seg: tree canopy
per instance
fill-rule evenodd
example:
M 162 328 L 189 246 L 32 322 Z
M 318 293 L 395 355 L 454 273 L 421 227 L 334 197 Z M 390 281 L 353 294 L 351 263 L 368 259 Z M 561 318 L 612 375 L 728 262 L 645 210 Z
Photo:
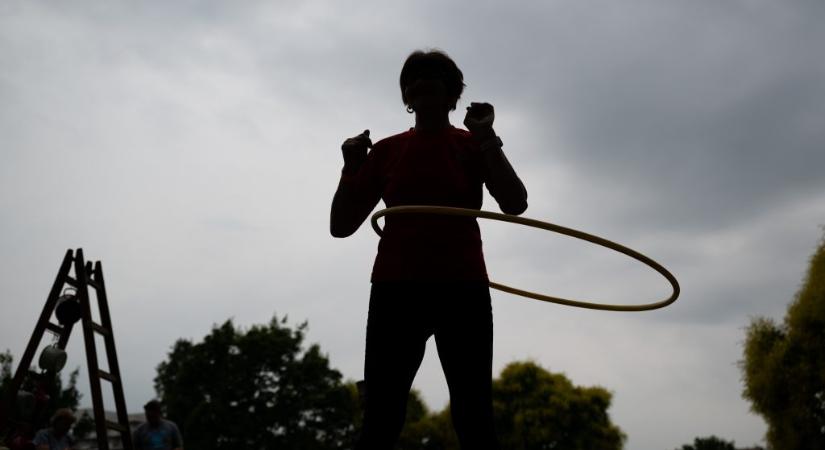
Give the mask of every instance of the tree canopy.
M 81 395 L 76 387 L 79 374 L 79 367 L 69 373 L 68 381 L 64 382 L 59 374 L 53 378 L 48 390 L 49 400 L 47 409 L 49 415 L 56 410 L 60 408 L 69 408 L 73 410 L 77 410 Z M 0 354 L 0 396 L 4 393 L 6 388 L 10 385 L 14 373 L 12 369 L 13 363 L 13 356 L 8 350 Z M 22 390 L 32 389 L 33 387 L 28 379 L 21 387 Z
M 499 377 L 493 381 L 493 401 L 496 429 L 501 446 L 509 450 L 562 449 L 613 450 L 622 448 L 625 436 L 619 428 L 611 422 L 607 411 L 613 398 L 608 391 L 600 387 L 576 387 L 565 375 L 553 373 L 532 362 L 513 362 L 504 368 Z M 451 424 L 449 405 L 441 412 L 410 416 L 408 407 L 408 419 L 396 449 L 401 450 L 459 450 L 459 445 Z M 420 401 L 414 396 L 412 402 Z
M 767 440 L 770 447 L 788 449 L 802 449 L 825 448 L 825 241 L 821 241 L 812 257 L 803 284 L 790 304 L 782 324 L 775 323 L 772 319 L 761 317 L 753 319 L 748 327 L 743 360 L 741 364 L 745 386 L 743 396 L 751 402 L 752 410 L 763 416 L 768 425 Z
M 733 441 L 729 442 L 714 436 L 699 438 L 695 438 L 693 444 L 687 444 L 682 446 L 679 450 L 736 450 L 735 445 Z
M 59 373 L 48 380 L 46 392 L 48 400 L 37 413 L 35 417 L 30 418 L 36 428 L 48 426 L 48 420 L 55 411 L 60 408 L 68 408 L 76 412 L 81 396 L 77 388 L 77 381 L 79 374 L 79 368 L 75 368 L 68 376 L 68 381 L 64 382 Z M 7 350 L 0 354 L 0 399 L 4 399 L 6 389 L 10 387 L 14 373 L 12 368 L 13 364 L 13 355 Z M 27 377 L 20 389 L 31 392 L 35 392 L 35 381 Z
M 611 422 L 607 411 L 612 401 L 611 393 L 600 387 L 576 387 L 565 375 L 552 373 L 532 362 L 514 362 L 505 367 L 500 376 L 493 384 L 493 397 L 497 431 L 500 437 L 502 447 L 514 450 L 541 449 L 556 449 L 560 448 L 574 450 L 582 449 L 597 450 L 622 448 L 625 436 L 619 428 Z
M 292 329 L 282 320 L 275 318 L 266 325 L 254 326 L 246 330 L 238 329 L 231 320 L 213 328 L 201 342 L 178 340 L 166 359 L 159 365 L 155 386 L 170 419 L 178 423 L 189 447 L 204 449 L 268 448 L 313 450 L 351 448 L 359 430 L 361 414 L 358 389 L 354 382 L 341 382 L 341 374 L 331 367 L 317 345 L 303 347 L 306 323 Z M 513 450 L 562 448 L 567 449 L 610 450 L 622 448 L 625 436 L 607 414 L 613 396 L 604 388 L 575 386 L 565 375 L 552 373 L 532 362 L 513 362 L 493 382 L 493 399 L 496 424 L 502 447 Z M 458 442 L 452 427 L 449 405 L 439 412 L 431 412 L 414 389 L 407 405 L 407 420 L 397 445 L 397 450 L 458 450 Z
M 351 444 L 354 432 L 352 391 L 341 382 L 341 374 L 330 367 L 327 359 L 316 344 L 303 349 L 306 323 L 292 329 L 276 317 L 266 325 L 253 326 L 247 330 L 238 329 L 230 320 L 215 328 L 200 342 L 177 340 L 167 359 L 159 365 L 155 386 L 170 419 L 177 422 L 186 439 L 187 447 L 203 449 L 258 449 L 271 448 L 304 450 L 345 448 Z

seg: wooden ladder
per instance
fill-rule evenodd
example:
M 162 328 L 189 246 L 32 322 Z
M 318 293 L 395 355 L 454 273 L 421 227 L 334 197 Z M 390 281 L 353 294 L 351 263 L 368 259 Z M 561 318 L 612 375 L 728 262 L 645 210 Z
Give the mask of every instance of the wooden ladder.
M 99 450 L 109 450 L 108 430 L 113 430 L 120 433 L 123 450 L 133 450 L 133 446 L 122 382 L 117 359 L 113 330 L 109 311 L 101 263 L 85 262 L 82 249 L 77 249 L 75 253 L 71 249 L 67 251 L 45 305 L 10 385 L 6 393 L 3 406 L 9 423 L 19 423 L 12 413 L 19 389 L 27 375 L 37 374 L 29 368 L 46 330 L 58 336 L 56 345 L 60 350 L 65 350 L 74 322 L 56 324 L 51 321 L 61 297 L 61 293 L 67 285 L 75 290 L 75 294 L 80 306 L 80 321 L 82 325 L 97 441 Z M 117 422 L 107 421 L 103 404 L 101 379 L 111 383 L 117 416 Z M 99 369 L 95 337 L 95 333 L 100 334 L 104 340 L 109 372 Z M 95 289 L 101 324 L 95 323 L 92 318 L 91 302 L 89 296 L 89 287 Z M 74 267 L 74 278 L 69 274 Z

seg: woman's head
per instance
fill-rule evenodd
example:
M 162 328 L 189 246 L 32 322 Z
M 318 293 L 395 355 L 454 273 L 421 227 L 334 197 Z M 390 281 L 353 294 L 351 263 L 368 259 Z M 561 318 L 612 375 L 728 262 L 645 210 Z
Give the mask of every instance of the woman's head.
M 51 419 L 51 425 L 58 434 L 66 434 L 76 419 L 71 409 L 67 408 L 62 408 L 57 410 L 54 414 Z
M 465 86 L 462 73 L 453 60 L 445 53 L 439 50 L 424 51 L 418 50 L 408 56 L 402 68 L 399 81 L 404 104 L 414 109 L 434 101 L 442 102 L 450 110 L 454 110 Z

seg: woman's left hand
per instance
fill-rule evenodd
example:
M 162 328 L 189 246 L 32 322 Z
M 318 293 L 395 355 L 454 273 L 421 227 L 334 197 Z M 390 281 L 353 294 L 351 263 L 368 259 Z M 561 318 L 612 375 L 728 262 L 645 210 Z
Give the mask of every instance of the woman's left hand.
M 482 132 L 491 129 L 494 121 L 494 106 L 488 103 L 477 103 L 473 102 L 467 108 L 467 112 L 463 123 L 471 133 Z

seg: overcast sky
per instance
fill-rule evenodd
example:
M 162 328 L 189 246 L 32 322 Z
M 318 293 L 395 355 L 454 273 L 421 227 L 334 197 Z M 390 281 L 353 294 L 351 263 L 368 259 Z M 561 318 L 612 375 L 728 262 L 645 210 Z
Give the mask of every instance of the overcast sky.
M 594 233 L 637 249 L 664 264 L 681 281 L 683 296 L 667 309 L 641 313 L 589 311 L 538 302 L 494 291 L 494 373 L 511 361 L 530 359 L 583 385 L 602 385 L 614 394 L 611 419 L 628 434 L 627 449 L 669 450 L 711 433 L 743 446 L 761 443 L 766 425 L 744 402 L 739 369 L 745 326 L 757 314 L 780 319 L 796 291 L 825 224 L 825 60 L 817 49 L 825 39 L 825 3 L 817 0 L 518 2 L 357 2 L 47 2 L 0 0 L 0 348 L 21 356 L 66 249 L 82 247 L 89 259 L 103 261 L 127 402 L 133 413 L 152 395 L 155 370 L 177 338 L 199 339 L 228 317 L 243 326 L 267 322 L 274 314 L 309 323 L 309 342 L 317 342 L 347 379 L 361 379 L 370 271 L 378 238 L 366 224 L 350 239 L 333 239 L 328 232 L 329 207 L 341 167 L 340 142 L 368 128 L 379 139 L 412 127 L 396 82 L 404 58 L 414 49 L 436 47 L 447 51 L 463 70 L 467 87 L 457 111 L 473 101 L 493 102 L 505 151 L 528 188 L 530 206 L 525 215 Z M 508 224 L 481 223 L 488 266 L 492 280 L 551 294 L 618 303 L 650 302 L 668 296 L 670 287 L 658 274 L 628 258 L 571 238 Z M 440 410 L 449 399 L 432 340 L 415 384 L 431 408 Z M 79 331 L 70 344 L 69 367 L 85 366 Z M 85 369 L 79 385 L 90 405 Z M 487 195 L 483 209 L 499 211 Z M 455 112 L 450 119 L 459 127 L 464 116 Z

